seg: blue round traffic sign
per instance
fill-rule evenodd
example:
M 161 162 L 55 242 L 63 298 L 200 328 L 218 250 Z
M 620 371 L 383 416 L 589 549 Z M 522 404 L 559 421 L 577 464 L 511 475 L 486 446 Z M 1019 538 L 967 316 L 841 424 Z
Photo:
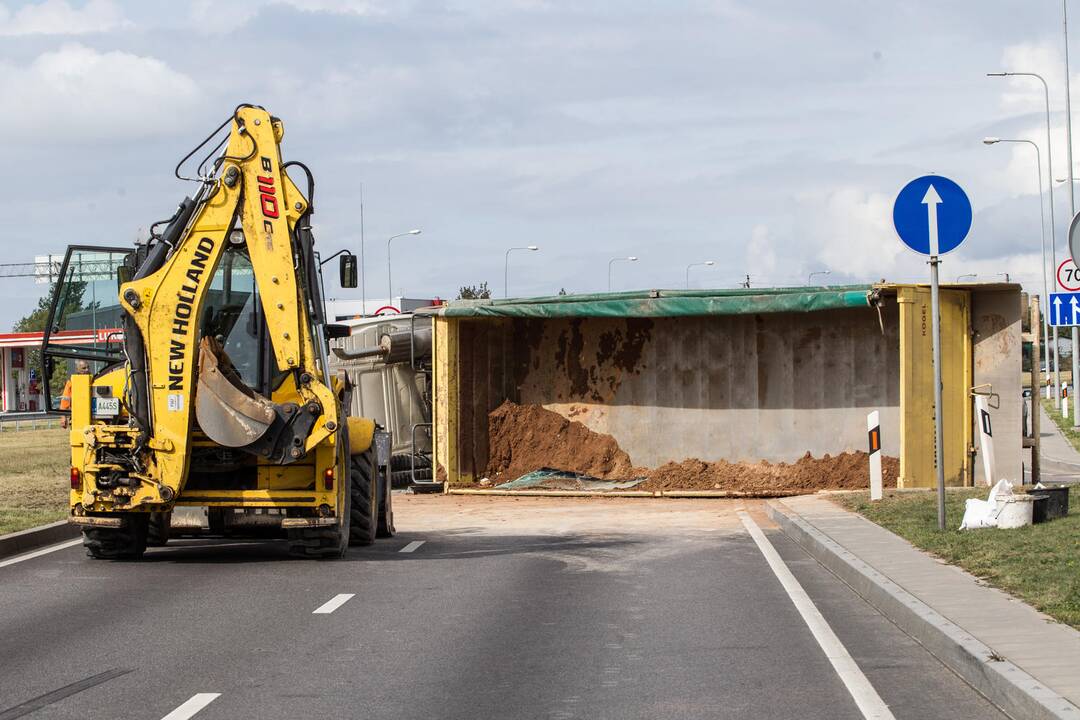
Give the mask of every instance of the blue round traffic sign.
M 942 176 L 926 175 L 915 179 L 905 185 L 896 198 L 893 209 L 893 221 L 896 232 L 905 245 L 916 252 L 926 255 L 939 255 L 947 253 L 958 247 L 966 237 L 972 225 L 972 206 L 966 194 L 956 182 Z

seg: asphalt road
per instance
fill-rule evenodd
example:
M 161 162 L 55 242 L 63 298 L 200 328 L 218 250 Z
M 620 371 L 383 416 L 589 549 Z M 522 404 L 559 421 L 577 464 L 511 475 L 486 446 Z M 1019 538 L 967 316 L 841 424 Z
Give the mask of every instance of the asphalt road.
M 865 716 L 735 512 L 745 507 L 895 718 L 1004 718 L 998 711 L 774 528 L 755 504 L 721 501 L 504 499 L 412 496 L 396 498 L 399 537 L 351 553 L 344 561 L 289 560 L 283 542 L 174 541 L 135 563 L 93 562 L 78 545 L 0 568 L 0 718 L 206 719 L 281 718 L 649 718 L 857 719 Z

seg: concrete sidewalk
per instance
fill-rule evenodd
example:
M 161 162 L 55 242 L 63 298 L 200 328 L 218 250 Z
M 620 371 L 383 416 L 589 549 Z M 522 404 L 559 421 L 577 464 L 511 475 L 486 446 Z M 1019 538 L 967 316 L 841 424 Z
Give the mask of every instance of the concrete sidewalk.
M 973 576 L 918 549 L 891 532 L 817 495 L 770 501 L 771 513 L 789 535 L 961 676 L 1014 717 L 1080 717 L 1080 632 L 1057 622 L 1003 592 L 986 586 Z
M 1039 408 L 1040 416 L 1040 438 L 1043 480 L 1054 482 L 1080 482 L 1080 454 L 1064 436 L 1040 403 Z M 1031 481 L 1026 478 L 1025 482 Z

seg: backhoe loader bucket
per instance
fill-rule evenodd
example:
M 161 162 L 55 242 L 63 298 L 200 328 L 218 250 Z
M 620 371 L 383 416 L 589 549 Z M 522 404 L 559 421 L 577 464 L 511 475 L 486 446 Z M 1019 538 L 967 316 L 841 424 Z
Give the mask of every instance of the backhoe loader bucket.
M 244 447 L 256 442 L 267 432 L 276 417 L 272 402 L 257 394 L 244 384 L 218 342 L 210 337 L 204 337 L 200 343 L 198 384 L 195 400 L 196 417 L 200 428 L 208 438 L 221 445 L 229 447 Z

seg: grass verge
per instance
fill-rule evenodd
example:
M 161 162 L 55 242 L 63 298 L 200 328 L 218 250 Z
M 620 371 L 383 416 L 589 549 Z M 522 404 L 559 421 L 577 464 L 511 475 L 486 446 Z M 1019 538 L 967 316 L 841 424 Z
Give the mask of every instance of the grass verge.
M 62 519 L 67 516 L 68 507 L 70 452 L 67 430 L 51 429 L 0 433 L 0 535 Z
M 1069 517 L 1014 530 L 983 529 L 970 531 L 956 530 L 962 520 L 964 500 L 974 497 L 985 499 L 988 489 L 963 490 L 946 493 L 946 510 L 949 529 L 944 532 L 937 531 L 936 493 L 887 493 L 882 501 L 871 503 L 867 492 L 832 496 L 836 502 L 901 536 L 916 546 L 928 551 L 1026 602 L 1059 621 L 1080 629 L 1080 557 L 1076 552 L 1080 539 L 1080 491 L 1074 487 L 1070 492 L 1070 513 Z
M 1073 426 L 1071 419 L 1066 420 L 1061 413 L 1056 408 L 1053 400 L 1043 398 L 1041 401 L 1043 407 L 1066 439 L 1070 442 L 1074 448 L 1080 451 L 1080 431 Z

